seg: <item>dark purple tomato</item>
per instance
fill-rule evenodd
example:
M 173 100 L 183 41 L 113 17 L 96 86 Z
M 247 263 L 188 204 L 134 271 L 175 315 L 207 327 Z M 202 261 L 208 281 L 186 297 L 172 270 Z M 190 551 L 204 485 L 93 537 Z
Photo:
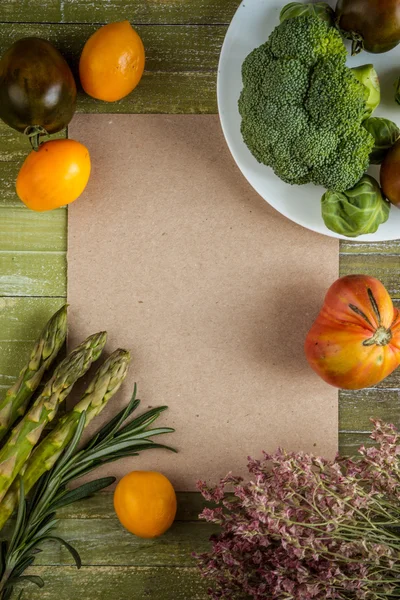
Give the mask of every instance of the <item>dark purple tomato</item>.
M 57 49 L 50 43 L 43 39 L 30 37 L 18 40 L 6 52 L 0 62 L 0 118 L 11 127 L 21 132 L 25 132 L 29 128 L 43 128 L 50 134 L 57 132 L 66 127 L 74 114 L 76 101 L 76 87 L 73 75 L 66 61 Z
M 396 46 L 400 41 L 400 0 L 338 0 L 336 8 L 336 24 L 345 36 L 353 40 L 353 55 L 364 49 L 369 52 L 376 53 L 382 53 L 390 50 Z
M 380 174 L 380 181 L 383 193 L 390 202 L 400 208 L 400 141 L 398 141 L 389 151 L 382 162 Z

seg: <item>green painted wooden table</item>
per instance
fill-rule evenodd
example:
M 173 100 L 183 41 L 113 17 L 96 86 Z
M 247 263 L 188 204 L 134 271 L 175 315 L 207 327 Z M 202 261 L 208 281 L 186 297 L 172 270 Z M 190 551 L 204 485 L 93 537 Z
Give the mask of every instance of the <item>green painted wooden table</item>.
M 219 52 L 228 25 L 237 5 L 236 0 L 0 0 L 0 54 L 16 39 L 30 35 L 43 37 L 55 43 L 76 70 L 77 59 L 86 39 L 101 23 L 127 19 L 136 25 L 146 47 L 146 70 L 140 85 L 130 97 L 113 104 L 102 103 L 80 94 L 78 112 L 159 113 L 216 113 L 216 74 Z M 34 571 L 44 576 L 46 583 L 44 590 L 30 590 L 27 596 L 31 599 L 133 600 L 204 600 L 207 595 L 190 553 L 205 549 L 213 527 L 197 520 L 202 503 L 198 494 L 179 494 L 179 510 L 176 523 L 166 535 L 155 541 L 141 541 L 126 533 L 119 525 L 113 513 L 110 494 L 104 494 L 64 511 L 61 528 L 67 539 L 77 546 L 83 558 L 83 568 L 78 573 L 65 551 L 56 547 L 47 548 Z M 15 194 L 14 183 L 21 162 L 29 150 L 26 140 L 0 123 L 0 396 L 12 384 L 27 355 L 33 341 L 48 317 L 66 300 L 66 243 L 67 211 L 62 209 L 46 214 L 35 214 L 22 206 Z M 368 442 L 369 416 L 379 417 L 399 423 L 400 370 L 375 388 L 358 392 L 340 392 L 340 442 L 341 452 L 352 453 L 363 442 Z M 342 242 L 340 246 L 340 274 L 364 273 L 376 276 L 383 281 L 396 303 L 400 306 L 400 241 L 369 244 Z

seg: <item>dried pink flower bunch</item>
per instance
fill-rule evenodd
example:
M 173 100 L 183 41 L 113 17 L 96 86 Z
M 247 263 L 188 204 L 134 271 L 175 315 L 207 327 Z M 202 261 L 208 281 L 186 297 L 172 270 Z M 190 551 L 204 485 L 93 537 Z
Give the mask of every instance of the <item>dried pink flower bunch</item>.
M 287 453 L 281 449 L 272 455 L 266 454 L 263 461 L 249 460 L 249 470 L 252 476 L 252 483 L 243 483 L 242 479 L 229 474 L 216 488 L 210 489 L 201 481 L 198 487 L 206 499 L 216 503 L 217 508 L 204 510 L 200 517 L 220 526 L 220 532 L 211 538 L 212 548 L 210 553 L 197 556 L 203 574 L 214 585 L 208 592 L 213 599 L 316 600 L 386 600 L 400 598 L 400 439 L 396 427 L 374 420 L 374 430 L 371 436 L 378 446 L 359 449 L 360 457 L 356 460 L 338 457 L 332 462 L 305 453 Z

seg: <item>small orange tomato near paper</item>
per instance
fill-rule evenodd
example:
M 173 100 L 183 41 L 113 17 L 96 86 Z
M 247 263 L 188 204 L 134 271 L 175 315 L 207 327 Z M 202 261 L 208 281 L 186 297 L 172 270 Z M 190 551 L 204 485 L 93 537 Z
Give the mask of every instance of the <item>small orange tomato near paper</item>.
M 114 493 L 114 507 L 119 520 L 126 529 L 137 536 L 143 538 L 155 538 L 166 532 L 171 526 L 176 516 L 177 504 L 176 495 L 173 487 L 169 480 L 161 473 L 150 471 L 134 471 L 124 476 L 119 482 Z
M 111 102 L 119 100 L 129 94 L 138 84 L 143 74 L 145 62 L 145 51 L 141 38 L 132 27 L 128 21 L 123 21 L 106 25 L 97 30 L 87 41 L 81 54 L 79 66 L 79 73 L 82 86 L 86 93 L 96 99 Z
M 305 354 L 310 365 L 321 378 L 331 385 L 345 389 L 360 389 L 372 386 L 386 378 L 400 363 L 400 316 L 383 284 L 376 278 L 363 275 L 349 275 L 339 279 L 329 288 L 322 308 L 307 336 L 305 344 Z
M 19 172 L 16 183 L 17 194 L 23 203 L 29 208 L 36 211 L 48 211 L 69 204 L 77 199 L 83 192 L 88 182 L 90 176 L 91 166 L 89 151 L 83 144 L 71 139 L 60 139 L 42 143 L 36 151 L 31 151 L 25 160 Z

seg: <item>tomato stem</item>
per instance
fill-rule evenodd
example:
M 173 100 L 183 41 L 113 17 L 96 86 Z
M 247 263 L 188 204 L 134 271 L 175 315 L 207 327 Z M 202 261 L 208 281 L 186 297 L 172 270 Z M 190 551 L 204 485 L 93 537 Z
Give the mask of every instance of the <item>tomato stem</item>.
M 352 47 L 351 52 L 352 56 L 359 54 L 360 52 L 364 50 L 364 42 L 363 37 L 359 34 L 355 32 L 352 32 L 351 35 L 352 43 Z
M 28 136 L 31 146 L 34 151 L 38 151 L 40 144 L 40 136 L 49 136 L 47 130 L 43 127 L 39 125 L 35 125 L 33 126 L 29 126 L 25 129 L 24 134 Z
M 392 334 L 391 330 L 381 326 L 376 329 L 374 334 L 370 339 L 364 340 L 363 345 L 366 346 L 370 346 L 375 344 L 379 346 L 385 346 L 390 342 L 392 338 Z
M 371 346 L 375 344 L 379 346 L 385 346 L 392 340 L 392 333 L 390 328 L 388 329 L 381 325 L 381 316 L 378 304 L 371 289 L 367 287 L 367 292 L 369 300 L 378 323 L 378 326 L 375 330 L 375 332 L 371 338 L 364 340 L 363 345 L 366 346 Z M 349 304 L 349 308 L 363 319 L 370 327 L 374 327 L 371 321 L 365 313 L 358 307 L 352 304 Z
M 375 331 L 374 335 L 363 342 L 363 346 L 372 346 L 375 344 L 378 346 L 386 346 L 392 338 L 392 333 L 390 329 L 387 329 L 381 325 L 381 315 L 378 304 L 370 287 L 367 290 L 368 298 L 370 302 L 376 318 L 378 322 L 378 327 Z M 349 308 L 363 319 L 370 327 L 374 327 L 367 315 L 359 308 L 353 304 L 349 304 Z
M 361 34 L 355 31 L 348 31 L 341 29 L 340 24 L 340 16 L 336 18 L 335 23 L 336 27 L 339 31 L 342 36 L 352 41 L 352 45 L 351 52 L 352 56 L 358 54 L 364 50 L 364 39 Z

